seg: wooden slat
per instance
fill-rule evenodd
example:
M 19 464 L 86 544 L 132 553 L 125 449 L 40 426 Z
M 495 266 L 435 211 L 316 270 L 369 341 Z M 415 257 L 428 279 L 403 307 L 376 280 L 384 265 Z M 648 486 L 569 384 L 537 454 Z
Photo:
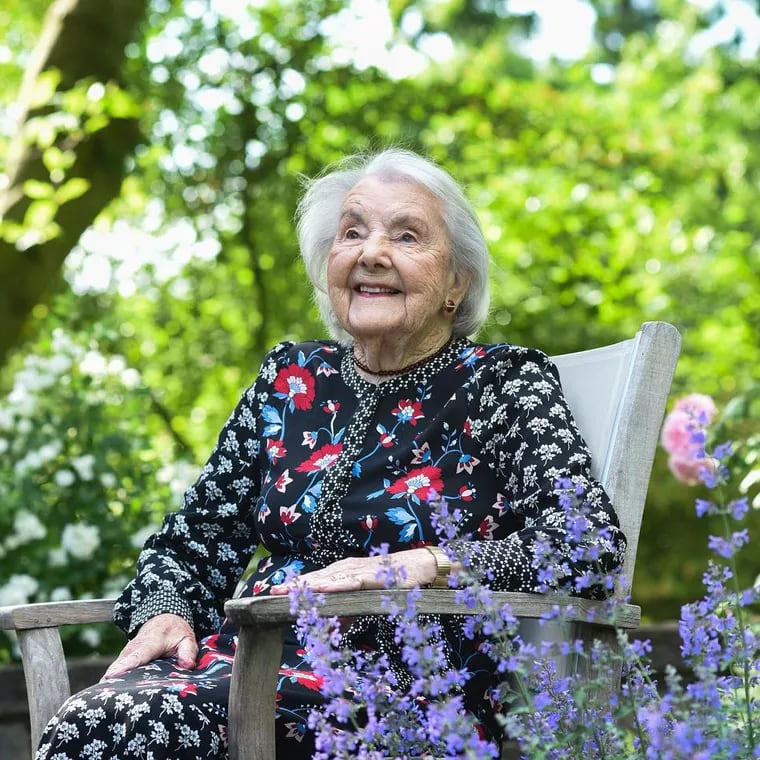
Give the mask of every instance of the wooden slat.
M 32 758 L 44 728 L 70 694 L 70 684 L 59 629 L 60 625 L 101 623 L 111 621 L 114 598 L 46 603 L 38 603 L 0 607 L 0 629 L 16 631 L 23 664 L 29 706 Z
M 274 714 L 278 672 L 282 657 L 283 640 L 287 625 L 280 624 L 266 627 L 247 626 L 242 628 L 238 637 L 237 652 L 234 660 L 230 689 L 229 718 L 229 748 L 230 760 L 259 760 L 276 758 Z
M 500 606 L 508 604 L 516 617 L 539 618 L 552 612 L 556 604 L 572 604 L 573 611 L 562 616 L 569 621 L 587 621 L 592 618 L 595 623 L 601 625 L 614 624 L 621 628 L 636 628 L 640 621 L 640 607 L 633 605 L 616 605 L 614 616 L 610 614 L 608 603 L 591 600 L 514 592 L 494 592 L 492 596 L 493 602 Z M 227 601 L 224 610 L 229 619 L 240 625 L 263 625 L 287 622 L 295 619 L 290 612 L 290 603 L 288 597 L 255 597 Z M 323 616 L 355 616 L 381 613 L 381 599 L 387 595 L 402 607 L 406 607 L 406 591 L 402 590 L 387 591 L 368 591 L 340 592 L 325 594 L 324 605 L 319 608 Z M 421 593 L 416 608 L 420 614 L 470 614 L 477 612 L 456 604 L 456 590 L 425 589 Z
M 0 630 L 20 630 L 40 628 L 48 628 L 68 624 L 87 624 L 108 622 L 112 621 L 112 610 L 115 599 L 111 598 L 79 600 L 61 602 L 38 603 L 0 607 Z
M 70 685 L 59 630 L 53 627 L 46 627 L 35 630 L 19 630 L 17 635 L 24 666 L 24 670 L 30 714 L 32 756 L 46 725 L 62 704 L 70 695 Z

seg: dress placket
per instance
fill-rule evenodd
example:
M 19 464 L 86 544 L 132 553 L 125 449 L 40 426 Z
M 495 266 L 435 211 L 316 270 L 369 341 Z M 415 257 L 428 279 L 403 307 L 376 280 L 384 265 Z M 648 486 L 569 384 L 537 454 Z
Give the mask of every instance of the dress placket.
M 344 557 L 353 550 L 359 550 L 358 542 L 343 525 L 341 502 L 350 489 L 354 462 L 359 458 L 381 399 L 398 392 L 405 388 L 424 386 L 437 373 L 456 359 L 469 342 L 463 338 L 451 343 L 448 349 L 412 372 L 374 384 L 367 381 L 357 373 L 353 363 L 351 350 L 345 353 L 341 362 L 341 375 L 358 400 L 357 407 L 346 430 L 341 453 L 323 477 L 320 502 L 311 518 L 312 551 L 309 558 L 322 567 Z

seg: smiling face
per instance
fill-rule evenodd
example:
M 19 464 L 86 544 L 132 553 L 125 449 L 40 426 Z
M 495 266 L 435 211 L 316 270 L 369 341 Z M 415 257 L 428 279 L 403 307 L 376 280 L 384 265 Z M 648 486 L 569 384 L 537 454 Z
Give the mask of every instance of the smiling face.
M 451 266 L 450 239 L 443 219 L 441 201 L 423 186 L 408 179 L 373 175 L 361 180 L 347 195 L 343 204 L 337 232 L 327 263 L 327 283 L 330 302 L 340 324 L 354 338 L 357 345 L 373 353 L 372 347 L 380 343 L 397 362 L 404 358 L 414 360 L 439 347 L 450 337 L 454 315 L 444 310 L 447 299 L 460 303 L 467 285 L 454 276 Z

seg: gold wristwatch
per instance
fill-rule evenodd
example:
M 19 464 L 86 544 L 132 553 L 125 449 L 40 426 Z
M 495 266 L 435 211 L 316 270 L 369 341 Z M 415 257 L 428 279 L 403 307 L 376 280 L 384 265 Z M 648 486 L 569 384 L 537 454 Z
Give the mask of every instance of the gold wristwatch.
M 438 547 L 434 546 L 425 546 L 424 548 L 433 555 L 436 563 L 436 574 L 435 578 L 429 587 L 434 588 L 449 588 L 448 580 L 452 569 L 451 561 L 445 551 Z

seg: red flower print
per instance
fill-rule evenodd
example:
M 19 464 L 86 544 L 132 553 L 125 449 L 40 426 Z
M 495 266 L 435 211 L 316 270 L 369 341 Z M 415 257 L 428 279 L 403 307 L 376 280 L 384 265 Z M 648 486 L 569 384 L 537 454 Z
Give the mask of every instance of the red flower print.
M 329 400 L 322 406 L 322 410 L 327 413 L 336 413 L 340 407 L 340 403 L 333 400 Z
M 296 364 L 292 364 L 279 371 L 274 383 L 274 388 L 278 397 L 290 399 L 291 407 L 301 410 L 306 410 L 311 408 L 314 398 L 315 380 L 311 373 L 306 369 Z
M 508 507 L 508 503 L 506 503 L 504 494 L 497 493 L 497 498 L 496 503 L 492 504 L 491 508 L 497 511 L 498 516 L 503 516 L 506 512 Z
M 378 517 L 371 515 L 366 515 L 359 519 L 359 522 L 362 528 L 367 531 L 372 531 L 376 529 L 378 524 Z
M 231 654 L 224 653 L 217 650 L 219 634 L 204 639 L 206 652 L 198 659 L 197 669 L 205 669 L 217 662 L 232 662 L 233 658 Z
M 456 365 L 457 370 L 461 369 L 466 366 L 469 367 L 473 366 L 478 360 L 486 356 L 486 352 L 483 347 L 478 346 L 474 346 L 467 349 L 460 355 L 461 362 Z
M 264 581 L 256 581 L 253 586 L 252 591 L 252 595 L 257 595 L 263 593 L 268 587 L 269 589 L 269 584 Z
M 275 440 L 267 438 L 266 443 L 266 452 L 271 463 L 276 464 L 277 460 L 283 457 L 287 454 L 287 451 L 282 440 Z
M 323 677 L 319 676 L 312 672 L 305 671 L 301 671 L 291 668 L 279 668 L 280 675 L 293 680 L 311 690 L 319 691 L 324 680 Z
M 498 528 L 498 524 L 491 515 L 487 515 L 479 525 L 478 532 L 481 538 L 492 539 L 495 529 Z
M 440 468 L 432 466 L 427 466 L 411 470 L 385 489 L 392 494 L 407 494 L 420 499 L 429 500 L 434 499 L 443 488 Z
M 465 486 L 460 487 L 459 492 L 460 497 L 465 501 L 472 501 L 477 495 L 476 488 L 470 484 Z
M 418 419 L 424 418 L 421 403 L 417 401 L 413 402 L 407 399 L 403 399 L 398 401 L 398 406 L 391 411 L 401 422 L 407 422 L 415 427 Z
M 291 524 L 301 517 L 301 514 L 296 511 L 296 506 L 295 504 L 288 507 L 280 507 L 280 518 L 283 523 L 287 525 Z
M 467 418 L 463 426 L 463 430 L 464 434 L 468 437 L 472 437 L 472 431 L 471 422 L 469 418 Z
M 275 483 L 275 489 L 281 493 L 285 492 L 287 486 L 292 483 L 292 479 L 289 476 L 289 469 L 286 469 L 277 479 Z
M 336 444 L 328 444 L 324 445 L 318 449 L 306 460 L 296 467 L 297 472 L 315 472 L 327 469 L 336 461 L 341 452 L 343 447 L 341 442 Z
M 377 424 L 376 429 L 379 435 L 379 442 L 381 446 L 387 448 L 393 446 L 396 440 L 395 435 L 387 430 L 382 424 Z

